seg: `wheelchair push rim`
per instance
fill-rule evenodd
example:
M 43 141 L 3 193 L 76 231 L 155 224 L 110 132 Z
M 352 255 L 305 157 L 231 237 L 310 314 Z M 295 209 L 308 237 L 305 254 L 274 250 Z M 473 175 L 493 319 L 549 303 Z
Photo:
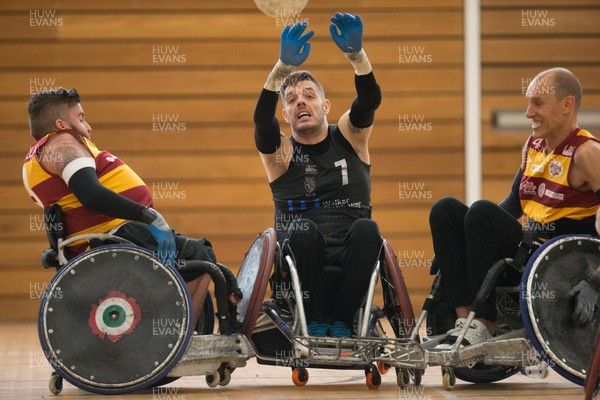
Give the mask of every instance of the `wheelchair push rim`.
M 186 350 L 193 332 L 191 300 L 183 279 L 174 269 L 163 265 L 148 250 L 126 245 L 110 245 L 91 250 L 78 256 L 65 265 L 51 280 L 41 301 L 38 322 L 39 339 L 46 357 L 57 374 L 75 386 L 90 392 L 104 394 L 119 394 L 132 392 L 156 384 L 175 366 Z

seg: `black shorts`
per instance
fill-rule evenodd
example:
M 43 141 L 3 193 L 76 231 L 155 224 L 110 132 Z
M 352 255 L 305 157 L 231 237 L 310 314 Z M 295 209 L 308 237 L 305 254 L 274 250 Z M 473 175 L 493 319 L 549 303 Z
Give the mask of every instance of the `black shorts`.
M 199 239 L 187 237 L 174 232 L 175 237 L 176 251 L 174 266 L 177 270 L 179 265 L 185 265 L 185 261 L 197 260 L 208 261 L 213 263 L 217 262 L 211 243 L 206 239 L 203 238 Z M 141 247 L 153 252 L 157 252 L 157 243 L 150 231 L 147 224 L 139 222 L 133 221 L 125 224 L 118 229 L 114 234 L 127 240 Z M 182 273 L 183 279 L 187 282 L 194 279 L 199 275 Z

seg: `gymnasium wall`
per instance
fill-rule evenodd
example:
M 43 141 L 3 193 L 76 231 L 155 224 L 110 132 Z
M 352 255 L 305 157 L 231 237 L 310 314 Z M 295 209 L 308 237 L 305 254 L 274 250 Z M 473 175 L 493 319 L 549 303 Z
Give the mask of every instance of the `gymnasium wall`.
M 172 227 L 185 234 L 210 238 L 220 261 L 236 270 L 255 235 L 275 223 L 269 187 L 253 141 L 252 115 L 258 94 L 278 55 L 280 29 L 289 21 L 304 20 L 316 31 L 309 60 L 303 65 L 320 79 L 333 106 L 328 121 L 335 122 L 349 107 L 355 95 L 352 67 L 333 43 L 328 33 L 329 17 L 338 10 L 360 14 L 365 24 L 364 44 L 384 95 L 371 141 L 373 216 L 396 252 L 417 312 L 432 280 L 427 271 L 433 255 L 428 226 L 428 211 L 435 200 L 448 195 L 464 198 L 463 2 L 458 0 L 390 1 L 311 0 L 301 15 L 283 14 L 274 19 L 259 12 L 251 0 L 113 1 L 91 2 L 30 0 L 0 3 L 0 22 L 4 28 L 0 43 L 0 70 L 4 89 L 0 96 L 0 184 L 4 199 L 0 208 L 0 319 L 35 319 L 40 296 L 53 274 L 40 266 L 40 252 L 47 247 L 40 209 L 29 199 L 21 183 L 21 161 L 33 141 L 28 130 L 26 107 L 29 94 L 44 88 L 75 87 L 82 96 L 82 104 L 96 144 L 125 160 L 146 182 L 154 194 L 155 205 Z M 584 108 L 600 106 L 600 78 L 597 73 L 600 50 L 599 7 L 592 1 L 529 1 L 526 6 L 513 6 L 511 1 L 482 0 L 482 57 L 483 197 L 498 201 L 505 197 L 520 159 L 520 148 L 528 132 L 493 132 L 490 112 L 497 108 L 525 109 L 523 85 L 540 70 L 557 65 L 573 69 L 584 85 Z M 527 10 L 541 10 L 524 23 Z

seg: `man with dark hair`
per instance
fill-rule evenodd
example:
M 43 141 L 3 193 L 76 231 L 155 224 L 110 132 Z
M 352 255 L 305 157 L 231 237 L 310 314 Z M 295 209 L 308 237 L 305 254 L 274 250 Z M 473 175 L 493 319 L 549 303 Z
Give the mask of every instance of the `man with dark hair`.
M 330 30 L 334 42 L 351 62 L 355 70 L 355 83 L 357 95 L 350 109 L 343 114 L 336 125 L 326 122 L 331 105 L 319 83 L 308 71 L 291 72 L 307 59 L 311 44 L 307 42 L 315 32 L 303 33 L 307 25 L 298 23 L 284 28 L 281 37 L 279 60 L 271 72 L 257 103 L 254 115 L 256 145 L 267 174 L 275 205 L 275 226 L 279 241 L 288 244 L 297 265 L 302 284 L 309 336 L 350 337 L 355 315 L 365 294 L 373 268 L 379 256 L 382 240 L 377 224 L 371 218 L 370 189 L 370 159 L 367 142 L 372 130 L 375 111 L 381 102 L 381 93 L 373 74 L 371 65 L 362 46 L 362 22 L 359 16 L 337 13 L 332 19 Z M 343 267 L 343 274 L 332 304 L 325 304 L 324 265 L 335 265 Z M 279 90 L 283 105 L 282 117 L 290 126 L 292 135 L 288 138 L 282 133 L 275 115 Z
M 532 120 L 532 133 L 523 147 L 522 163 L 515 177 L 509 196 L 498 205 L 484 200 L 477 201 L 468 207 L 455 198 L 444 198 L 435 203 L 430 214 L 430 224 L 435 255 L 449 300 L 457 315 L 456 325 L 437 348 L 449 349 L 456 340 L 471 309 L 471 305 L 481 286 L 489 268 L 501 258 L 514 257 L 524 236 L 524 226 L 516 220 L 523 216 L 527 219 L 526 228 L 537 236 L 546 239 L 566 234 L 591 234 L 600 233 L 598 222 L 600 214 L 600 141 L 577 125 L 577 113 L 581 103 L 582 91 L 579 81 L 572 72 L 563 68 L 552 68 L 538 74 L 531 82 L 526 93 L 528 105 L 525 116 Z M 578 284 L 572 291 L 576 305 L 573 317 L 574 325 L 582 325 L 591 320 L 600 287 L 600 269 Z M 484 308 L 468 328 L 463 345 L 478 343 L 491 337 L 495 330 L 494 322 L 496 316 L 495 295 L 490 295 Z
M 80 102 L 80 96 L 75 89 L 66 90 L 60 87 L 60 89 L 37 93 L 31 96 L 28 106 L 29 121 L 31 133 L 35 140 L 39 140 L 49 132 L 56 130 L 55 121 L 67 113 L 69 108 L 77 106 Z
M 112 233 L 150 250 L 155 251 L 164 264 L 174 266 L 182 260 L 203 260 L 215 263 L 216 259 L 208 241 L 188 238 L 174 233 L 159 212 L 152 208 L 153 203 L 150 191 L 140 177 L 119 158 L 106 151 L 99 150 L 91 140 L 91 127 L 86 120 L 79 95 L 75 89 L 67 90 L 61 88 L 54 90 L 46 90 L 32 95 L 28 106 L 31 134 L 36 139 L 25 159 L 23 169 L 23 181 L 26 189 L 35 203 L 44 208 L 57 204 L 62 208 L 67 239 L 83 233 Z M 210 280 L 209 274 L 184 276 L 191 295 L 194 308 L 194 320 L 198 319 Z M 89 249 L 88 242 L 75 242 L 65 250 L 68 259 Z

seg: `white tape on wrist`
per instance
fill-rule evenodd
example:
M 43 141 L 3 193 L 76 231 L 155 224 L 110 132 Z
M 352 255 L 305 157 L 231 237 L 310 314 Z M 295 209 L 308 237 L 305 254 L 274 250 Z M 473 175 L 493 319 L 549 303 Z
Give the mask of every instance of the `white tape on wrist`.
M 277 92 L 283 83 L 286 77 L 292 73 L 295 67 L 284 63 L 279 59 L 269 75 L 269 76 L 264 86 L 265 89 L 275 92 Z
M 356 75 L 368 75 L 372 70 L 372 66 L 363 48 L 359 51 L 354 53 L 344 53 L 348 59 L 352 64 L 355 70 Z

